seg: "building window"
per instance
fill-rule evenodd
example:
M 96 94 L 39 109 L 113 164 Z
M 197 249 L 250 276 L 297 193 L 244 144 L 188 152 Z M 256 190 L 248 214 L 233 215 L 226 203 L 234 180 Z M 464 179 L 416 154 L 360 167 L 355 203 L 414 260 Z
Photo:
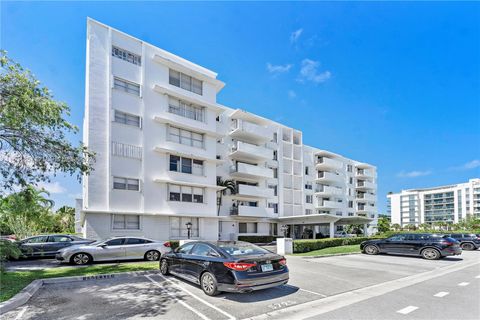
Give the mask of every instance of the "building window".
M 112 155 L 122 157 L 137 159 L 141 160 L 142 158 L 142 147 L 116 142 L 112 142 Z
M 351 176 L 349 179 L 349 184 L 353 184 L 353 179 Z
M 277 224 L 275 223 L 270 223 L 270 226 L 269 230 L 270 228 L 269 232 L 270 230 L 270 235 L 277 235 L 278 233 Z
M 276 132 L 274 132 L 273 135 L 273 139 L 270 141 L 276 143 L 278 142 L 278 136 Z
M 199 218 L 179 217 L 170 217 L 170 234 L 172 238 L 188 238 L 188 230 L 186 225 L 189 221 L 191 223 L 190 236 L 193 237 L 199 237 Z
M 204 188 L 186 186 L 182 186 L 173 184 L 168 184 L 169 196 L 169 200 L 172 201 L 187 202 L 200 203 L 204 203 Z
M 138 215 L 129 215 L 113 214 L 112 217 L 112 229 L 117 230 L 140 230 L 140 216 Z
M 198 121 L 202 122 L 206 121 L 204 116 L 205 112 L 205 108 L 197 105 L 186 103 L 180 100 L 170 97 L 169 98 L 169 112 L 180 116 Z
M 113 177 L 113 189 L 121 190 L 138 191 L 139 191 L 139 179 L 132 179 L 120 177 Z
M 251 223 L 239 223 L 239 233 L 257 233 L 257 223 L 255 222 Z
M 273 211 L 276 215 L 278 212 L 278 204 L 276 203 L 268 203 L 268 208 L 273 208 Z
M 349 208 L 353 208 L 353 201 L 348 201 L 348 206 Z
M 314 189 L 313 188 L 313 187 L 312 183 L 306 183 L 305 185 L 305 189 L 310 190 Z
M 307 166 L 305 166 L 305 175 L 309 175 L 309 167 Z
M 277 192 L 278 190 L 277 185 L 268 185 L 268 189 L 269 188 L 274 190 L 274 196 L 277 196 Z
M 119 58 L 123 60 L 139 66 L 141 65 L 141 56 L 130 52 L 124 49 L 119 48 L 114 46 L 112 46 L 112 56 Z
M 312 213 L 312 209 L 305 209 L 305 214 L 307 215 L 311 215 Z
M 190 174 L 202 176 L 203 174 L 203 161 L 189 158 L 182 157 L 174 155 L 170 155 L 169 168 L 170 171 L 180 172 Z
M 277 160 L 278 158 L 277 154 L 278 156 L 277 150 L 274 150 L 273 153 L 273 160 Z
M 204 139 L 204 135 L 202 134 L 170 126 L 168 130 L 169 141 L 199 148 L 203 148 Z
M 203 83 L 202 81 L 182 73 L 171 69 L 169 71 L 169 82 L 170 84 L 181 88 L 195 93 L 201 95 L 202 95 L 203 87 Z
M 116 110 L 115 111 L 114 118 L 114 122 L 128 125 L 141 128 L 141 119 L 139 116 L 133 115 L 123 112 Z
M 278 178 L 278 168 L 270 168 L 273 172 L 273 178 Z
M 114 77 L 114 89 L 116 89 L 139 96 L 140 96 L 140 85 L 123 79 L 116 77 Z
M 313 196 L 311 195 L 306 195 L 306 203 L 313 203 Z
M 347 170 L 348 172 L 352 172 L 353 170 L 352 165 L 347 165 Z

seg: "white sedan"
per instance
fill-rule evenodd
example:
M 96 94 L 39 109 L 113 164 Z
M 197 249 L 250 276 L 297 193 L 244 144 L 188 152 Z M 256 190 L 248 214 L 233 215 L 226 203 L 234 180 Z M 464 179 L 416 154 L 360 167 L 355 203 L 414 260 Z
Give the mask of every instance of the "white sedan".
M 97 261 L 108 261 L 125 260 L 142 259 L 150 261 L 157 261 L 164 254 L 171 251 L 170 242 L 158 241 L 150 239 L 137 237 L 117 237 L 84 245 L 76 245 L 69 247 L 60 250 L 56 256 L 57 261 L 67 262 L 78 265 L 82 265 Z

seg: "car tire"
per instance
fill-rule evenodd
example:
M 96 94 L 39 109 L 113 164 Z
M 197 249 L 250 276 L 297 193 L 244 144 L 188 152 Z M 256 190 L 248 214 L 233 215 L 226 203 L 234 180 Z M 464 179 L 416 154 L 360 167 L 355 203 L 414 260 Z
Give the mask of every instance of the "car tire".
M 167 260 L 165 259 L 161 259 L 160 262 L 160 271 L 162 275 L 168 275 L 170 274 Z
M 75 265 L 85 265 L 90 263 L 93 261 L 92 256 L 86 253 L 76 253 L 71 257 L 70 262 Z
M 144 256 L 144 259 L 148 261 L 158 261 L 160 258 L 160 252 L 159 252 L 155 250 L 149 250 L 151 251 L 147 251 Z
M 474 245 L 471 243 L 462 243 L 461 246 L 462 250 L 471 251 L 476 249 Z
M 214 296 L 219 294 L 217 281 L 214 275 L 209 272 L 206 272 L 202 274 L 200 281 L 200 285 L 203 291 L 203 292 L 209 296 Z
M 441 258 L 441 254 L 437 249 L 431 248 L 426 248 L 421 251 L 421 254 L 424 259 L 431 260 L 437 260 Z
M 375 255 L 379 253 L 379 248 L 374 245 L 367 245 L 366 247 L 365 245 L 363 252 L 370 255 Z

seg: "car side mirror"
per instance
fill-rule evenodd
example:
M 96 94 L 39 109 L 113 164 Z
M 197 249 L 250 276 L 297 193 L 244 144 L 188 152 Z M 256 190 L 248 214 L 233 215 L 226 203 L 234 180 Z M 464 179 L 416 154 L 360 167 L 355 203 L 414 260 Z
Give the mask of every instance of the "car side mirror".
M 100 244 L 99 247 L 106 248 L 107 246 L 107 244 Z

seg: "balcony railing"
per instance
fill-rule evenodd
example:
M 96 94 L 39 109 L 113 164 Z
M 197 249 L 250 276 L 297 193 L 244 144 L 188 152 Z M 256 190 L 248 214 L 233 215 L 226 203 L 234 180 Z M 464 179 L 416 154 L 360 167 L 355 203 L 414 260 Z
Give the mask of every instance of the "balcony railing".
M 231 156 L 235 158 L 236 157 L 242 157 L 256 159 L 273 159 L 273 151 L 266 148 L 262 146 L 257 146 L 257 145 L 241 141 L 236 141 L 233 145 L 231 151 Z
M 237 163 L 237 164 L 231 167 L 231 174 L 237 176 L 249 178 L 273 178 L 273 172 L 271 169 L 263 167 L 248 164 L 244 163 Z
M 244 138 L 246 139 L 253 140 L 261 142 L 266 142 L 271 140 L 273 133 L 266 127 L 262 126 L 240 119 L 233 119 L 230 134 L 231 136 Z
M 318 157 L 317 160 L 316 165 L 318 169 L 341 169 L 343 166 L 342 162 L 330 158 L 322 157 Z
M 240 216 L 251 217 L 271 217 L 274 215 L 273 210 L 273 208 L 258 207 L 252 206 L 248 206 L 238 205 L 240 206 L 231 207 L 230 210 L 230 215 Z

